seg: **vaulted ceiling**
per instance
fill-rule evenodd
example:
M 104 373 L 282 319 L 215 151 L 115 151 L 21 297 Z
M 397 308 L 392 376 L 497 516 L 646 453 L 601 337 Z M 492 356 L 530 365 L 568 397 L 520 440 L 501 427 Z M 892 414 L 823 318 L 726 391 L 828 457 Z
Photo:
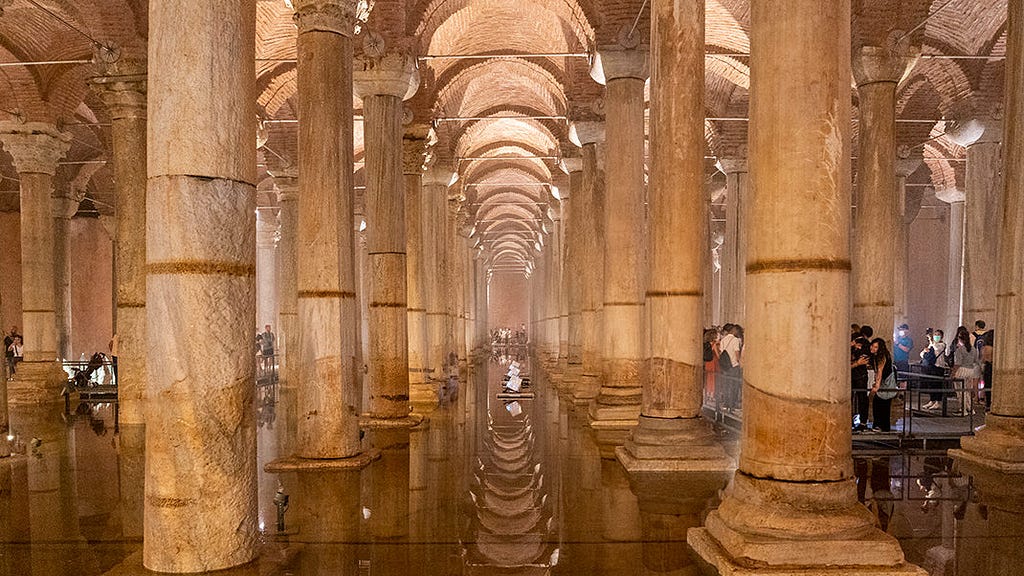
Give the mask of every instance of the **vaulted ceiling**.
M 411 124 L 431 124 L 439 138 L 430 157 L 461 175 L 452 195 L 463 199 L 461 213 L 494 264 L 525 265 L 532 257 L 535 237 L 544 235 L 559 206 L 550 186 L 566 185 L 561 158 L 578 154 L 568 138 L 569 121 L 599 116 L 602 87 L 590 79 L 590 55 L 598 45 L 614 41 L 625 26 L 647 33 L 649 9 L 647 0 L 377 0 L 359 34 L 377 33 L 388 47 L 417 54 L 423 83 L 407 105 Z M 109 117 L 86 81 L 97 72 L 91 61 L 98 45 L 117 46 L 121 57 L 145 58 L 148 29 L 146 0 L 0 0 L 0 118 L 52 122 L 73 135 L 73 144 L 57 174 L 57 186 L 85 185 L 91 209 L 110 215 L 114 210 Z M 853 0 L 853 51 L 863 45 L 880 45 L 895 35 L 906 36 L 923 54 L 898 87 L 897 130 L 901 153 L 925 160 L 908 182 L 923 190 L 926 204 L 934 191 L 963 186 L 965 151 L 946 134 L 951 122 L 978 115 L 998 116 L 1003 88 L 1006 0 Z M 709 188 L 721 188 L 713 158 L 745 156 L 749 78 L 749 0 L 706 0 L 706 130 Z M 267 140 L 259 155 L 263 190 L 273 188 L 267 170 L 296 161 L 296 30 L 287 0 L 258 0 L 256 41 L 257 103 Z M 18 210 L 17 175 L 6 154 L 0 154 L 0 210 Z M 361 186 L 362 130 L 358 99 L 355 137 L 357 188 Z M 856 114 L 851 120 L 856 138 Z M 273 203 L 269 193 L 261 201 Z

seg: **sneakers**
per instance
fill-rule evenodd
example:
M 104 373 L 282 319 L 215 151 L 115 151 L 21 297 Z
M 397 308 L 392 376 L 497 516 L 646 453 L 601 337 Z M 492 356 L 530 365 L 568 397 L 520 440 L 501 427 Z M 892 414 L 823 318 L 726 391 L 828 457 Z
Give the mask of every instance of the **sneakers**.
M 941 402 L 937 401 L 931 401 L 921 407 L 922 410 L 936 410 L 941 408 Z

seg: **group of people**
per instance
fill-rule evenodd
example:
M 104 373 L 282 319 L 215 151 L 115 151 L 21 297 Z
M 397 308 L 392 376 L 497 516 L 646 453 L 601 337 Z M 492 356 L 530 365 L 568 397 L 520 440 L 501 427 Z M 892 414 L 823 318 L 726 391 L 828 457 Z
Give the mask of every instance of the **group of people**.
M 23 337 L 18 331 L 17 326 L 12 326 L 9 333 L 5 334 L 4 341 L 5 358 L 7 369 L 7 373 L 8 379 L 13 378 L 16 372 L 16 365 L 23 359 Z
M 703 358 L 705 365 L 705 393 L 708 400 L 716 401 L 723 410 L 729 412 L 741 409 L 742 393 L 742 356 L 744 337 L 743 327 L 738 324 L 727 323 L 721 327 L 713 327 L 705 330 L 703 340 Z
M 518 330 L 508 327 L 503 327 L 493 330 L 491 334 L 491 339 L 492 345 L 499 346 L 525 345 L 528 344 L 526 327 L 523 323 Z
M 271 329 L 271 324 L 266 324 L 264 332 L 258 332 L 256 336 L 256 353 L 260 357 L 261 367 L 264 369 L 272 369 L 274 362 L 276 336 Z
M 896 373 L 910 371 L 910 355 L 914 345 L 908 324 L 900 324 L 894 337 L 892 355 L 883 338 L 873 337 L 873 328 L 854 324 L 851 328 L 850 358 L 854 424 L 854 431 L 880 431 L 887 432 L 891 430 L 891 402 L 898 392 Z M 986 329 L 986 322 L 978 320 L 972 333 L 964 326 L 960 326 L 952 343 L 946 344 L 943 330 L 928 328 L 925 333 L 927 344 L 920 352 L 920 367 L 923 374 L 942 378 L 940 385 L 926 387 L 935 389 L 929 393 L 929 401 L 920 408 L 928 411 L 942 408 L 942 399 L 950 392 L 944 389 L 947 375 L 955 382 L 963 382 L 963 409 L 970 412 L 977 402 L 984 401 L 987 408 L 992 381 L 992 358 L 994 332 Z M 867 426 L 869 411 L 873 405 L 872 427 Z

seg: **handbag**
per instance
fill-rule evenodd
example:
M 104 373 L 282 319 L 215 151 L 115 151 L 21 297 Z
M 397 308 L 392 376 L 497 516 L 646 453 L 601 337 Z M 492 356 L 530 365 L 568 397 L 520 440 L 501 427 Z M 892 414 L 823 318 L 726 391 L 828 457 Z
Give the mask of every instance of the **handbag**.
M 891 400 L 898 394 L 898 388 L 895 373 L 893 370 L 882 382 L 879 389 L 876 393 L 877 397 L 883 400 Z

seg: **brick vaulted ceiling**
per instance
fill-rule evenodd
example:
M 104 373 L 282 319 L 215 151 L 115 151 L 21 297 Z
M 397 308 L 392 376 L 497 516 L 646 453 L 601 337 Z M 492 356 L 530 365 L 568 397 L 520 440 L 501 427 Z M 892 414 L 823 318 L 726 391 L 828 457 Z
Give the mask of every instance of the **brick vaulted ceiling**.
M 649 6 L 642 0 L 376 0 L 363 29 L 380 34 L 388 46 L 419 55 L 422 81 L 418 94 L 407 103 L 411 123 L 433 125 L 439 139 L 430 156 L 461 175 L 454 196 L 463 198 L 462 215 L 491 245 L 495 261 L 523 263 L 531 257 L 533 239 L 558 206 L 547 185 L 565 184 L 559 158 L 576 154 L 568 138 L 568 120 L 595 116 L 602 88 L 590 79 L 587 55 L 598 45 L 614 41 L 622 27 L 636 22 L 643 32 L 649 25 Z M 96 71 L 91 63 L 95 42 L 119 46 L 122 57 L 145 58 L 148 29 L 146 0 L 0 0 L 0 118 L 52 122 L 74 135 L 73 145 L 57 173 L 57 186 L 86 185 L 87 194 L 102 215 L 114 212 L 109 117 L 86 82 Z M 965 151 L 944 135 L 951 122 L 972 115 L 998 115 L 1003 89 L 1006 0 L 852 0 L 854 47 L 879 44 L 904 33 L 923 54 L 898 87 L 897 128 L 900 149 L 925 160 L 908 181 L 926 190 L 963 187 Z M 706 0 L 706 136 L 709 157 L 738 157 L 745 153 L 749 80 L 749 0 Z M 256 41 L 257 102 L 268 142 L 259 155 L 264 177 L 261 190 L 273 186 L 265 170 L 296 163 L 296 32 L 286 0 L 258 0 Z M 17 175 L 6 154 L 0 154 L 0 210 L 18 210 Z M 357 184 L 361 184 L 362 133 L 358 99 L 355 136 Z M 274 195 L 266 194 L 260 201 L 272 204 Z M 67 63 L 35 65 L 42 61 Z

